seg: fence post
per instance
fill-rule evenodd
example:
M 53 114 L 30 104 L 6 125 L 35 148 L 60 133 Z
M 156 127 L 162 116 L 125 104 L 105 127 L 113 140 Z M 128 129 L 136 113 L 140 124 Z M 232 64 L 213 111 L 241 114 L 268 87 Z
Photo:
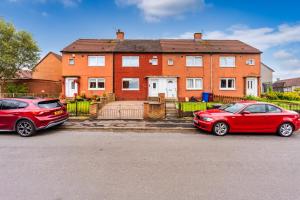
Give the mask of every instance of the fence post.
M 77 99 L 75 99 L 75 115 L 78 116 L 78 107 L 77 103 L 78 103 Z

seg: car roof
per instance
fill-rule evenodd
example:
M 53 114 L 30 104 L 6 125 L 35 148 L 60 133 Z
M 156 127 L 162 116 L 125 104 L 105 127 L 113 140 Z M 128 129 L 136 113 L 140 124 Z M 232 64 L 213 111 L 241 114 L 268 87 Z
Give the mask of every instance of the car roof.
M 33 102 L 32 103 L 44 101 L 58 100 L 59 99 L 51 98 L 27 98 L 23 97 L 21 98 L 0 98 L 0 100 L 17 100 L 29 103 Z

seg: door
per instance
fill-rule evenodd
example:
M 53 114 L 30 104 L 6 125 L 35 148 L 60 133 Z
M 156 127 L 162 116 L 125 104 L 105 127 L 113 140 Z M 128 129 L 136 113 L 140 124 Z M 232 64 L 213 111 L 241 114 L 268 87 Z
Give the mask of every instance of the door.
M 250 96 L 258 96 L 258 83 L 257 78 L 246 78 L 246 95 L 248 96 L 252 95 Z
M 148 96 L 151 97 L 158 97 L 159 91 L 159 80 L 157 79 L 149 79 L 149 90 L 148 94 L 149 92 Z
M 76 92 L 77 95 L 78 93 L 78 83 L 76 82 L 77 78 L 66 78 L 65 81 L 65 85 L 66 97 L 74 97 Z
M 166 87 L 166 97 L 169 98 L 177 98 L 177 79 L 166 79 L 167 82 Z
M 0 130 L 13 130 L 15 123 L 20 116 L 19 116 L 22 111 L 22 107 L 23 108 L 27 107 L 28 103 L 27 105 L 26 103 L 14 100 L 2 100 L 0 103 L 0 119 L 1 117 L 0 124 Z

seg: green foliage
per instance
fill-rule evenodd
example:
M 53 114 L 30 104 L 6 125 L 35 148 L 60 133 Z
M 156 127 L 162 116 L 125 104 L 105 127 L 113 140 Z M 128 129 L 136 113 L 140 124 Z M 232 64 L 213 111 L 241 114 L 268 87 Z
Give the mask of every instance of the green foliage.
M 18 84 L 12 83 L 8 83 L 6 87 L 6 92 L 9 93 L 20 93 L 25 94 L 23 93 L 28 93 L 28 87 L 24 84 Z
M 39 60 L 39 49 L 37 44 L 29 33 L 24 31 L 17 31 L 13 24 L 5 22 L 3 19 L 0 19 L 0 75 L 0 79 L 10 79 L 15 77 L 16 72 L 24 68 L 32 69 Z

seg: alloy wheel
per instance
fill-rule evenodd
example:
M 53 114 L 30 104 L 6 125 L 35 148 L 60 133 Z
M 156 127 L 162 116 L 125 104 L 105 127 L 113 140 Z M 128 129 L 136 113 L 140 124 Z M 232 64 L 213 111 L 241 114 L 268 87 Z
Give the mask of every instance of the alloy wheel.
M 284 124 L 283 124 L 280 126 L 279 133 L 281 136 L 287 137 L 291 136 L 293 132 L 293 128 L 291 124 L 287 123 L 286 123 Z
M 17 133 L 22 136 L 24 137 L 32 135 L 34 132 L 34 128 L 32 124 L 32 123 L 27 120 L 24 120 L 20 121 L 17 125 Z
M 227 134 L 228 130 L 228 126 L 224 123 L 222 122 L 217 123 L 214 127 L 214 133 L 219 136 L 223 136 Z

